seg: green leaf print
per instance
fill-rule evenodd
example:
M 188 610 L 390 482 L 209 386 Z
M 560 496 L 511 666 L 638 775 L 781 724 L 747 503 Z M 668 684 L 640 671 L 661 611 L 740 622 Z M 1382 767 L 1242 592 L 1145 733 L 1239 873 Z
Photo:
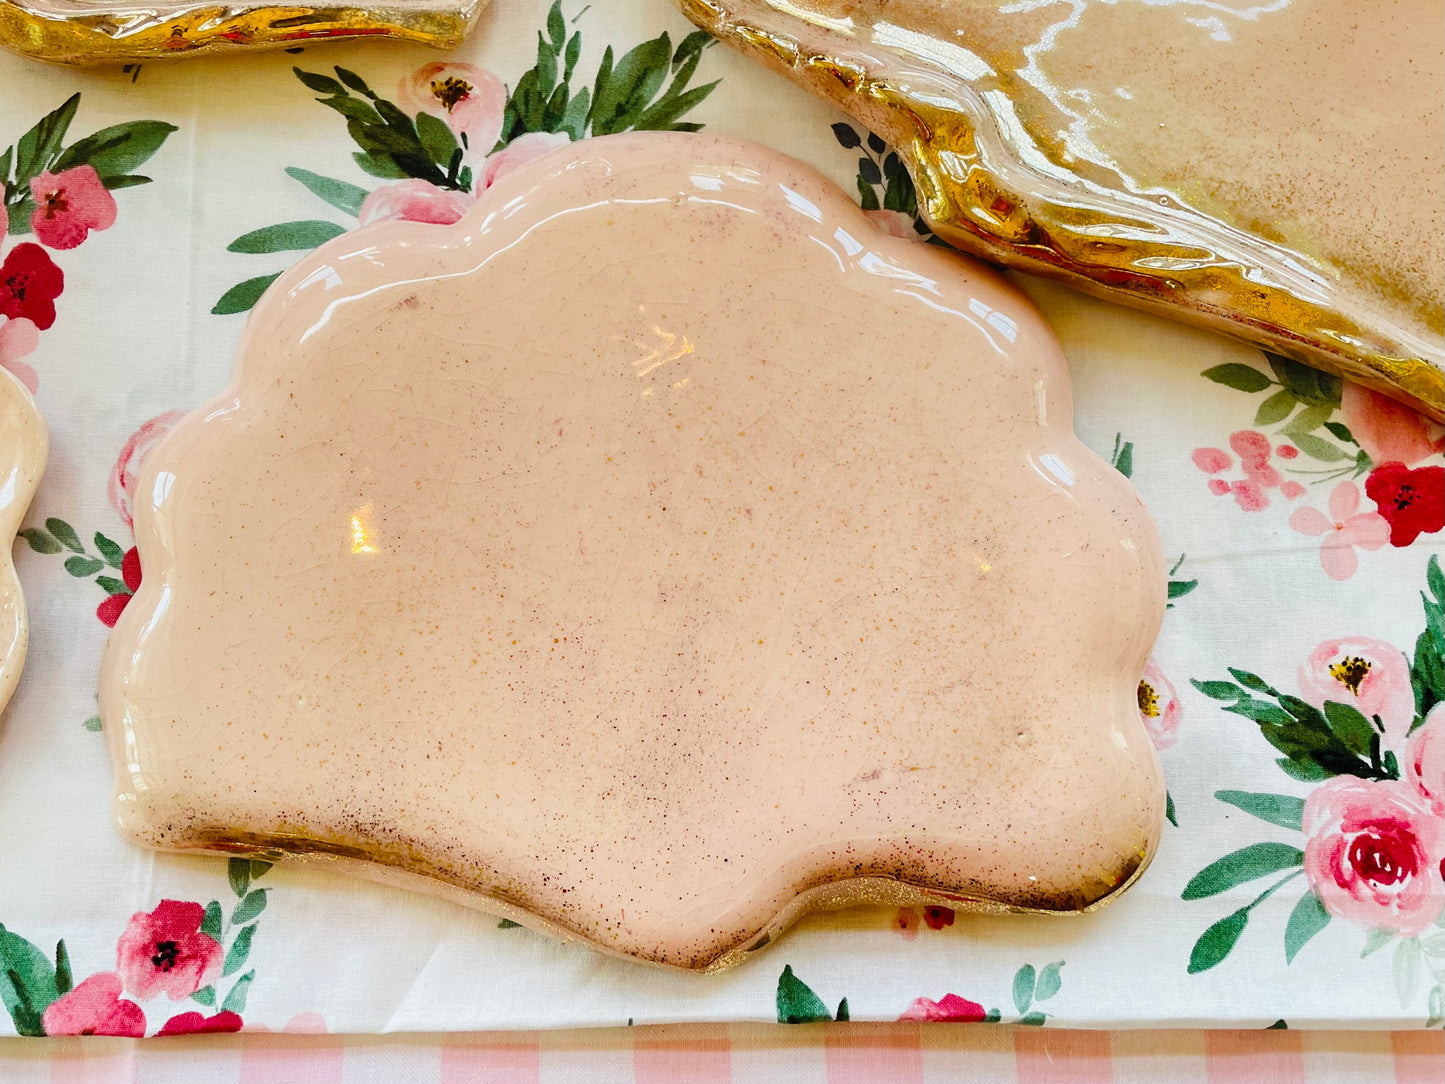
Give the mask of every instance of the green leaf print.
M 45 953 L 29 942 L 0 925 L 0 1000 L 10 1014 L 17 1033 L 22 1036 L 40 1036 L 45 1034 L 42 1019 L 44 1010 L 60 996 L 56 972 Z M 68 977 L 68 960 L 65 969 Z
M 252 940 L 256 929 L 256 925 L 248 925 L 243 927 L 237 932 L 233 942 L 225 957 L 222 973 L 223 977 L 229 976 L 244 966 L 249 955 Z
M 1064 965 L 1064 961 L 1060 960 L 1048 964 L 1040 971 L 1034 994 L 1035 1000 L 1041 1002 L 1049 999 L 1059 992 L 1062 984 L 1061 969 Z
M 75 142 L 61 155 L 54 168 L 57 172 L 84 164 L 91 164 L 103 181 L 133 176 L 135 170 L 157 153 L 169 135 L 178 130 L 175 125 L 153 120 L 139 120 L 119 124 L 100 130 Z M 149 178 L 140 178 L 138 183 L 146 183 Z
M 1272 381 L 1263 373 L 1252 366 L 1240 363 L 1227 363 L 1202 371 L 1201 375 L 1212 381 L 1240 391 L 1252 393 L 1262 391 L 1271 385 Z
M 792 1024 L 830 1021 L 834 1019 L 827 1006 L 808 985 L 794 975 L 791 965 L 786 965 L 778 980 L 776 996 L 777 1019 L 779 1023 Z M 842 1018 L 846 1019 L 846 998 L 839 1006 L 839 1012 L 845 1014 Z
M 1191 975 L 1215 967 L 1231 952 L 1247 925 L 1250 907 L 1244 907 L 1220 920 L 1208 928 L 1196 942 L 1192 950 L 1187 970 Z
M 59 542 L 43 531 L 37 528 L 23 528 L 17 532 L 17 536 L 26 540 L 32 550 L 42 554 L 53 554 L 61 552 L 62 548 Z
M 1291 963 L 1300 950 L 1307 942 L 1329 924 L 1330 916 L 1312 890 L 1304 894 L 1293 909 L 1287 923 L 1284 935 L 1284 940 L 1287 963 Z
M 320 175 L 298 167 L 287 167 L 285 172 L 304 186 L 315 195 L 337 209 L 356 218 L 368 193 L 366 189 L 351 183 Z
M 305 220 L 281 223 L 255 230 L 238 237 L 227 247 L 227 251 L 252 254 L 297 250 L 309 250 L 345 232 L 345 228 L 326 220 Z
M 1036 983 L 1036 975 L 1034 967 L 1030 964 L 1024 964 L 1015 974 L 1012 991 L 1015 1007 L 1020 1014 L 1026 1013 L 1034 1000 Z
M 267 903 L 267 889 L 256 889 L 248 892 L 233 910 L 231 921 L 233 925 L 239 925 L 249 922 L 264 911 Z
M 222 1011 L 240 1013 L 244 1011 L 249 990 L 254 980 L 255 973 L 253 969 L 240 977 L 227 995 L 222 1005 Z
M 1181 898 L 1187 900 L 1206 898 L 1226 891 L 1236 886 L 1303 863 L 1304 855 L 1300 849 L 1285 844 L 1266 842 L 1250 845 L 1216 860 L 1194 876 L 1182 892 Z
M 246 311 L 253 307 L 268 287 L 280 276 L 281 272 L 276 272 L 242 281 L 226 291 L 211 309 L 211 314 L 224 315 Z
M 1296 797 L 1270 793 L 1259 793 L 1231 790 L 1215 791 L 1215 798 L 1234 806 L 1261 820 L 1298 831 L 1302 830 L 1304 800 Z
M 85 554 L 85 549 L 74 529 L 65 521 L 55 517 L 46 518 L 45 526 L 52 536 L 64 546 L 77 554 Z

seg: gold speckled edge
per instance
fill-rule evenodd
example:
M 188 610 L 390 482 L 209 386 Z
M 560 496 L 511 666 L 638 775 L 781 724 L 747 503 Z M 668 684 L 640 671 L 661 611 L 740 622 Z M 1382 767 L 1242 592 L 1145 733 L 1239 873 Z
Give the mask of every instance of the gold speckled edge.
M 488 0 L 417 0 L 365 8 L 347 4 L 293 5 L 231 5 L 169 2 L 143 8 L 118 6 L 109 10 L 98 4 L 63 3 L 29 6 L 22 0 L 0 0 L 0 44 L 25 56 L 58 63 L 79 64 L 111 63 L 255 48 L 281 48 L 362 37 L 386 37 L 443 48 L 458 46 L 473 25 Z
M 17 531 L 39 483 L 48 455 L 48 432 L 30 392 L 8 370 L 0 369 L 0 535 L 7 540 L 3 560 L 0 564 L 0 710 L 7 704 L 17 684 L 27 653 L 29 624 L 23 591 L 13 563 L 12 551 Z
M 1028 168 L 997 133 L 985 107 L 961 80 L 950 87 L 957 108 L 946 108 L 898 85 L 859 58 L 831 57 L 809 49 L 788 34 L 746 22 L 715 0 L 674 0 L 692 22 L 838 106 L 892 143 L 908 166 L 917 186 L 920 210 L 934 232 L 957 248 L 1007 266 L 1060 280 L 1082 291 L 1241 338 L 1381 391 L 1438 419 L 1445 418 L 1445 353 L 1406 334 L 1347 314 L 1348 305 L 1317 305 L 1284 285 L 1296 274 L 1285 264 L 1288 253 L 1178 204 L 1140 216 L 1137 198 L 1119 192 L 1113 201 L 1082 194 Z M 874 61 L 887 51 L 873 48 L 867 56 Z M 1268 268 L 1268 281 L 1259 281 L 1258 269 Z M 1166 275 L 1156 269 L 1167 262 L 1173 266 Z
M 398 847 L 395 852 L 411 859 L 410 863 L 385 864 L 372 844 L 364 848 L 342 843 L 329 846 L 309 838 L 276 836 L 245 839 L 230 831 L 219 831 L 210 838 L 202 830 L 194 843 L 157 847 L 170 853 L 247 857 L 296 869 L 346 873 L 375 883 L 427 895 L 506 920 L 562 942 L 580 944 L 609 957 L 670 972 L 713 974 L 733 969 L 772 943 L 808 915 L 871 906 L 906 907 L 942 906 L 964 914 L 1045 916 L 1065 918 L 1094 912 L 1118 898 L 1142 876 L 1158 850 L 1143 839 L 1113 885 L 1075 907 L 1054 909 L 1012 904 L 984 897 L 948 892 L 912 882 L 876 876 L 856 877 L 822 883 L 799 893 L 764 926 L 722 953 L 684 965 L 622 952 L 613 945 L 579 935 L 573 928 L 542 917 L 522 904 L 495 894 L 481 894 L 437 870 L 430 874 L 418 872 L 417 855 Z

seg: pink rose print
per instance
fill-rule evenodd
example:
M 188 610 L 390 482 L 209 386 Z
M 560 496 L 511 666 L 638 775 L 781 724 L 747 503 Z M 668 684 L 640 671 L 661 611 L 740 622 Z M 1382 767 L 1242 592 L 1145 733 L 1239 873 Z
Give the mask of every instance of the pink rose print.
M 98 173 L 92 165 L 86 164 L 55 174 L 43 171 L 31 180 L 31 191 L 37 206 L 31 221 L 31 227 L 40 241 L 51 248 L 64 250 L 78 247 L 86 238 L 91 230 L 105 230 L 115 223 L 117 212 L 116 200 L 104 186 Z
M 197 1011 L 191 1011 L 169 1018 L 157 1033 L 157 1036 L 189 1034 L 239 1032 L 243 1026 L 243 1019 L 235 1012 L 223 1011 L 208 1017 Z
M 538 132 L 519 135 L 506 146 L 487 158 L 483 167 L 480 180 L 477 185 L 478 190 L 491 187 L 498 179 L 550 151 L 570 143 L 570 137 L 565 133 L 547 133 Z
M 1384 728 L 1387 745 L 1398 745 L 1404 738 L 1414 720 L 1414 697 L 1407 659 L 1394 645 L 1361 636 L 1326 640 L 1314 649 L 1298 673 L 1301 698 L 1321 709 L 1326 701 L 1350 704 L 1368 719 L 1378 716 Z
M 900 1021 L 912 1020 L 942 1022 L 981 1022 L 986 1019 L 987 1013 L 983 1006 L 955 994 L 949 993 L 937 1001 L 922 997 L 915 999 L 904 1013 L 899 1017 Z
M 1333 580 L 1344 581 L 1353 576 L 1359 566 L 1355 548 L 1374 551 L 1381 548 L 1390 537 L 1390 525 L 1384 517 L 1374 512 L 1359 512 L 1360 494 L 1358 487 L 1352 481 L 1342 481 L 1330 492 L 1328 517 L 1313 506 L 1300 506 L 1290 514 L 1289 523 L 1293 529 L 1305 535 L 1322 538 L 1320 546 L 1320 565 Z
M 0 316 L 0 365 L 12 372 L 34 394 L 38 388 L 38 376 L 35 369 L 21 360 L 37 348 L 39 340 L 39 330 L 30 319 Z
M 381 185 L 370 193 L 363 202 L 359 212 L 360 224 L 364 226 L 383 221 L 407 221 L 443 225 L 455 223 L 470 209 L 476 197 L 470 193 L 439 188 L 427 181 L 413 178 Z
M 123 581 L 130 593 L 120 593 L 108 595 L 97 607 L 96 614 L 99 620 L 108 627 L 113 628 L 134 594 L 139 588 L 142 581 L 142 572 L 137 547 L 131 547 L 123 556 L 121 572 Z
M 1169 748 L 1175 743 L 1182 713 L 1182 708 L 1173 685 L 1151 658 L 1147 664 L 1137 690 L 1138 707 L 1144 726 L 1156 748 L 1161 750 Z
M 199 903 L 164 900 L 151 912 L 137 912 L 131 919 L 117 944 L 117 969 L 128 991 L 143 999 L 163 993 L 172 1000 L 182 1000 L 219 977 L 222 963 L 221 947 L 214 938 L 200 932 L 205 910 Z
M 401 81 L 398 88 L 398 104 L 411 113 L 425 111 L 444 118 L 464 146 L 464 150 L 470 160 L 480 159 L 490 154 L 502 135 L 502 127 L 508 94 L 505 87 L 497 77 L 484 69 L 472 65 L 439 61 L 426 64 Z
M 1366 493 L 1376 504 L 1379 514 L 1390 524 L 1389 540 L 1394 547 L 1410 546 L 1422 533 L 1435 533 L 1445 528 L 1445 467 L 1431 466 L 1409 469 L 1401 462 L 1390 462 L 1379 465 L 1366 479 Z
M 1417 730 L 1410 737 L 1404 757 L 1404 769 L 1406 777 L 1414 787 L 1420 799 L 1438 817 L 1445 817 L 1445 702 L 1434 707 Z
M 1342 389 L 1341 404 L 1341 418 L 1357 442 L 1376 464 L 1397 461 L 1409 466 L 1445 448 L 1445 427 L 1386 396 L 1357 384 L 1345 382 Z
M 1303 868 L 1318 898 L 1328 913 L 1371 929 L 1388 929 L 1408 937 L 1427 929 L 1445 905 L 1445 884 L 1440 870 L 1445 823 L 1419 805 L 1411 787 L 1398 781 L 1373 782 L 1350 776 L 1338 776 L 1318 786 L 1306 800 L 1302 827 L 1307 836 Z
M 880 209 L 864 211 L 865 216 L 871 220 L 875 226 L 887 235 L 906 240 L 922 242 L 926 239 L 914 229 L 914 218 L 897 211 Z
M 115 973 L 99 973 L 88 978 L 45 1008 L 42 1020 L 47 1035 L 87 1035 L 143 1037 L 147 1021 L 142 1010 L 135 1002 L 121 998 L 122 986 L 120 978 Z
M 147 421 L 127 440 L 118 457 L 107 482 L 107 495 L 112 506 L 128 527 L 133 527 L 133 507 L 140 472 L 146 458 L 159 441 L 184 414 L 182 410 L 171 410 Z

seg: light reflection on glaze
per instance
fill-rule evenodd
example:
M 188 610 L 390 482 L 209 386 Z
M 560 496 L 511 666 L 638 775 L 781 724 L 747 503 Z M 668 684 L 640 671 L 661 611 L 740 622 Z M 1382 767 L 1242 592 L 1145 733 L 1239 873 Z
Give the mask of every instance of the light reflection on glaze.
M 1445 6 L 1437 0 L 1401 0 L 1362 6 L 1351 0 L 1283 0 L 1238 6 L 1201 0 L 811 0 L 807 6 L 774 0 L 676 0 L 693 20 L 833 101 L 895 144 L 919 183 L 920 206 L 939 235 L 965 249 L 1234 334 L 1383 389 L 1440 416 L 1445 404 L 1445 75 Z M 847 32 L 834 24 L 846 12 Z
M 248 321 L 233 388 L 177 426 L 151 456 L 135 527 L 147 577 L 117 626 L 104 663 L 101 708 L 116 764 L 118 821 L 139 842 L 167 849 L 339 855 L 611 951 L 692 969 L 729 964 L 811 908 L 906 897 L 961 908 L 1078 911 L 1114 896 L 1146 865 L 1158 840 L 1164 796 L 1134 691 L 1164 608 L 1164 566 L 1151 522 L 1129 484 L 1073 437 L 1063 354 L 1031 303 L 989 270 L 954 253 L 885 236 L 813 170 L 759 147 L 700 136 L 645 134 L 584 141 L 508 175 L 455 227 L 379 224 L 324 246 L 275 283 Z

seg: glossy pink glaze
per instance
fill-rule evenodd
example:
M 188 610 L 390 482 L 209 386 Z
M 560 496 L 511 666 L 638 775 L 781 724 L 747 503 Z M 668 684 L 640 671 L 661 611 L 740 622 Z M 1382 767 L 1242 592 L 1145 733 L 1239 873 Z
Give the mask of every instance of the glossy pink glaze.
M 1076 911 L 1112 895 L 1145 865 L 1158 840 L 1164 797 L 1155 757 L 1139 718 L 1136 687 L 1164 610 L 1165 569 L 1151 520 L 1129 484 L 1074 438 L 1066 367 L 1058 344 L 1030 302 L 986 268 L 954 253 L 885 236 L 814 170 L 761 147 L 702 136 L 644 134 L 579 142 L 506 176 L 454 227 L 392 223 L 353 232 L 306 257 L 270 290 L 250 319 L 232 387 L 175 428 L 149 460 L 135 511 L 146 581 L 116 628 L 103 668 L 102 711 L 115 760 L 119 824 L 136 841 L 173 850 L 255 849 L 339 855 L 430 878 L 451 893 L 627 955 L 695 969 L 728 960 L 810 909 L 923 890 L 984 906 Z

